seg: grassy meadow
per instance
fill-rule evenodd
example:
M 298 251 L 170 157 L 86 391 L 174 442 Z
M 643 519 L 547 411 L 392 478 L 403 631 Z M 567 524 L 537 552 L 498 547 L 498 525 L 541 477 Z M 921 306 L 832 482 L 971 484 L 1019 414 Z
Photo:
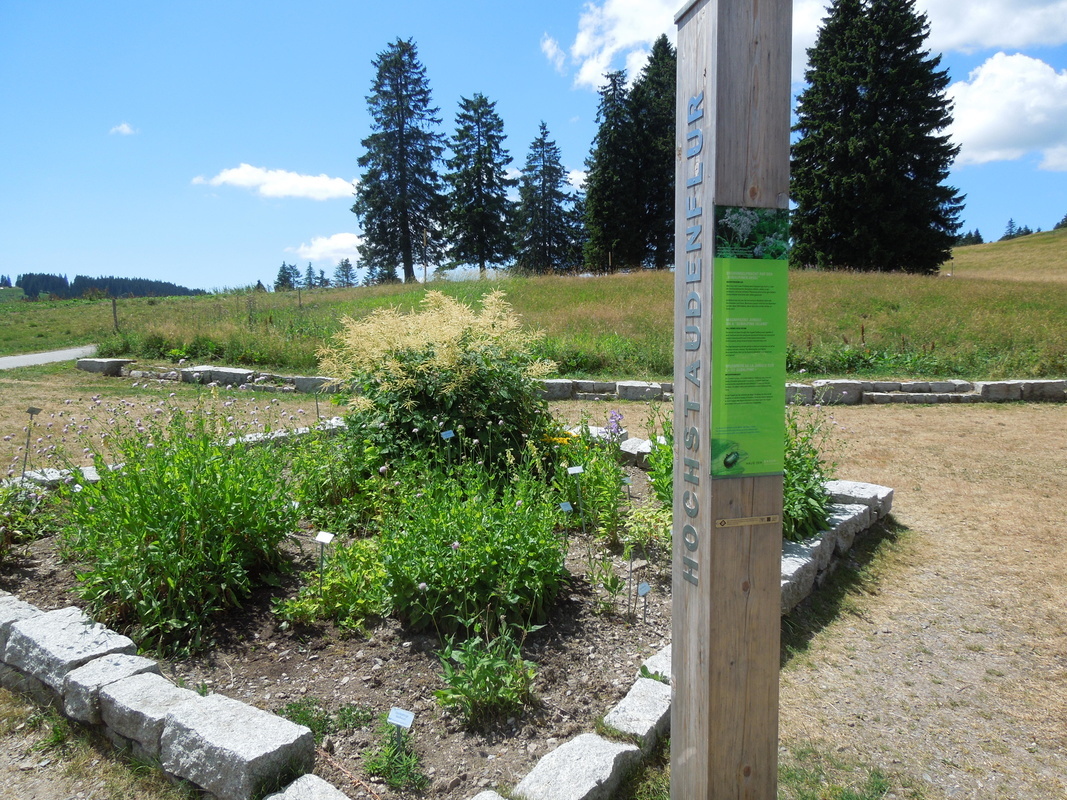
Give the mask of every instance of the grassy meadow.
M 1067 374 L 1067 229 L 959 249 L 939 276 L 801 271 L 790 273 L 789 370 L 796 377 L 862 376 L 973 379 L 1061 377 Z M 424 292 L 424 286 L 393 286 L 277 293 L 238 293 L 188 297 L 120 299 L 117 305 L 118 332 L 115 328 L 111 301 L 0 302 L 0 356 L 89 343 L 101 344 L 101 355 L 128 355 L 147 360 L 215 361 L 297 372 L 316 372 L 318 348 L 339 329 L 342 316 L 360 317 L 381 306 L 416 307 Z M 501 288 L 526 324 L 546 331 L 541 354 L 556 361 L 561 375 L 579 377 L 668 379 L 672 372 L 672 274 L 649 272 L 601 277 L 492 278 L 484 281 L 434 282 L 432 287 L 473 305 L 491 288 Z

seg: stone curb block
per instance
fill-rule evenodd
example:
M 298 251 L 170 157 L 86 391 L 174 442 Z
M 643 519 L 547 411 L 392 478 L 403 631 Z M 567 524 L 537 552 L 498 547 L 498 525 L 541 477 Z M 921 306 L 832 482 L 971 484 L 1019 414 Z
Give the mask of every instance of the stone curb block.
M 549 401 L 570 399 L 574 392 L 574 381 L 567 379 L 550 379 L 542 381 L 542 398 Z
M 328 782 L 312 774 L 306 774 L 292 783 L 282 791 L 267 796 L 264 800 L 349 800 L 349 796 L 341 792 Z
M 63 687 L 63 712 L 69 717 L 79 722 L 94 725 L 102 724 L 99 697 L 100 690 L 116 682 L 142 674 L 160 674 L 158 665 L 152 660 L 137 655 L 115 654 L 95 659 L 67 674 Z
M 858 533 L 868 528 L 876 520 L 872 518 L 872 509 L 867 505 L 860 503 L 849 503 L 839 504 L 835 503 L 827 520 L 834 543 L 833 550 L 839 555 L 844 555 L 851 548 Z
M 641 751 L 636 745 L 611 742 L 595 734 L 586 733 L 578 736 L 545 755 L 514 789 L 514 796 L 523 800 L 610 800 L 626 772 L 637 760 Z
M 781 566 L 780 591 L 780 614 L 785 615 L 809 595 L 814 587 L 817 573 L 817 563 L 811 548 L 805 542 L 783 542 Z
M 668 730 L 670 722 L 671 690 L 670 685 L 654 679 L 639 677 L 626 695 L 604 718 L 605 724 L 623 733 L 639 737 L 641 741 L 641 750 L 646 755 L 650 753 L 658 740 Z
M 817 380 L 812 382 L 815 403 L 853 405 L 860 403 L 862 395 L 862 383 L 857 381 L 837 380 Z
M 643 469 L 648 469 L 648 455 L 651 453 L 652 445 L 650 440 L 638 439 L 627 439 L 620 444 L 620 450 L 626 463 L 631 464 Z
M 119 739 L 110 738 L 120 746 L 128 742 L 135 757 L 149 761 L 159 761 L 161 738 L 167 716 L 171 711 L 185 703 L 196 703 L 203 699 L 196 692 L 178 687 L 159 674 L 143 673 L 111 683 L 99 691 L 100 715 L 108 732 L 118 734 Z
M 58 695 L 62 692 L 65 677 L 71 671 L 95 658 L 112 654 L 136 654 L 136 645 L 128 637 L 122 636 L 93 621 L 77 608 L 70 607 L 25 618 L 12 624 L 3 658 L 8 665 L 36 678 L 48 686 Z
M 278 782 L 279 775 L 298 776 L 313 769 L 315 750 L 313 735 L 309 728 L 221 695 L 209 695 L 194 702 L 179 704 L 167 714 L 161 739 L 161 762 L 165 772 L 192 782 L 209 792 L 227 800 L 251 800 Z
M 1067 398 L 1067 380 L 1037 380 L 1024 382 L 1022 390 L 1022 399 L 1026 401 L 1047 402 L 1064 402 Z
M 645 660 L 642 665 L 650 674 L 663 676 L 669 683 L 672 679 L 672 646 L 669 644 L 662 649 Z M 635 678 L 641 678 L 640 670 L 635 676 Z
M 121 376 L 122 368 L 128 364 L 135 363 L 135 359 L 111 358 L 85 358 L 76 360 L 76 368 L 83 371 L 96 374 L 100 374 L 106 377 L 116 377 Z
M 612 395 L 616 393 L 616 384 L 612 382 L 585 380 L 574 380 L 574 392 L 589 394 L 602 395 Z
M 617 396 L 621 400 L 633 400 L 640 401 L 655 400 L 661 398 L 663 394 L 663 387 L 658 383 L 635 381 L 620 381 L 616 383 Z
M 893 497 L 893 489 L 879 485 L 839 480 L 834 480 L 826 482 L 826 488 L 833 503 L 846 504 L 863 504 L 871 508 L 873 516 L 872 523 L 885 518 L 891 510 Z
M 42 614 L 41 610 L 34 606 L 19 599 L 12 595 L 5 593 L 0 599 L 0 659 L 4 656 L 11 626 L 18 621 Z

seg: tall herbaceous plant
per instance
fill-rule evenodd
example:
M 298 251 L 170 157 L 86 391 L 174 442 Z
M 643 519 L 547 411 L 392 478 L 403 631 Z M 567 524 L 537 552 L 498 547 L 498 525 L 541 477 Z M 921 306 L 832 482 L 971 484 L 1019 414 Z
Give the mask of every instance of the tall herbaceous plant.
M 206 646 L 205 625 L 215 613 L 244 603 L 258 583 L 273 582 L 272 575 L 288 566 L 280 547 L 287 534 L 296 529 L 297 517 L 277 455 L 268 445 L 253 446 L 241 437 L 232 417 L 204 405 L 186 409 L 162 405 L 140 418 L 121 408 L 100 410 L 111 415 L 105 441 L 88 447 L 100 481 L 72 480 L 63 491 L 69 502 L 68 524 L 64 532 L 65 554 L 75 562 L 79 592 L 96 618 L 130 634 L 143 647 L 172 655 Z
M 549 428 L 549 415 L 537 381 L 554 371 L 555 365 L 534 356 L 534 347 L 543 334 L 523 329 L 500 290 L 484 295 L 480 309 L 474 309 L 436 291 L 428 291 L 417 311 L 405 314 L 396 309 L 379 309 L 360 319 L 344 318 L 342 329 L 322 352 L 321 371 L 353 386 L 352 418 L 366 429 L 386 459 L 398 459 L 415 448 L 437 445 L 441 433 L 451 430 L 491 464 L 505 464 L 505 459 L 518 457 L 527 442 Z

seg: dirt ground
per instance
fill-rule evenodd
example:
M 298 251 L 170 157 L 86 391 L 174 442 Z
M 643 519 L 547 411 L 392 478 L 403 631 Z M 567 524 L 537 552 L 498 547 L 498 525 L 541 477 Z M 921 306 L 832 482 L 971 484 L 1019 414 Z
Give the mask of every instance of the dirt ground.
M 782 672 L 780 733 L 784 745 L 808 744 L 877 766 L 925 798 L 1036 798 L 1067 796 L 1067 558 L 1063 504 L 1067 496 L 1067 408 L 1062 405 L 878 406 L 837 409 L 839 477 L 884 484 L 896 489 L 893 520 L 909 529 L 873 592 L 857 599 L 838 619 L 817 634 L 804 654 L 791 658 Z M 626 621 L 620 613 L 598 613 L 596 595 L 584 581 L 585 546 L 579 542 L 569 563 L 574 577 L 550 625 L 530 638 L 528 656 L 540 665 L 538 707 L 486 731 L 469 733 L 436 706 L 431 692 L 440 685 L 433 641 L 386 623 L 368 638 L 344 638 L 330 630 L 280 631 L 264 600 L 220 629 L 220 646 L 211 655 L 165 668 L 188 686 L 204 686 L 272 710 L 298 698 L 317 697 L 332 707 L 353 702 L 383 712 L 396 705 L 416 712 L 416 744 L 432 782 L 426 796 L 456 800 L 473 796 L 484 787 L 511 786 L 555 743 L 594 727 L 598 718 L 628 689 L 639 661 L 669 641 L 669 585 L 655 561 L 642 568 L 654 586 L 647 623 Z M 31 752 L 20 732 L 0 736 L 0 785 L 17 797 L 57 800 L 78 796 L 94 798 L 91 775 L 64 777 L 61 757 Z M 73 602 L 62 587 L 68 572 L 45 541 L 0 570 L 0 587 L 48 608 Z M 361 773 L 359 755 L 373 741 L 372 729 L 336 735 L 318 760 L 320 772 L 352 797 L 399 797 Z M 630 431 L 642 434 L 644 406 L 623 408 Z M 591 404 L 584 409 L 595 425 L 613 405 Z M 556 413 L 576 420 L 584 408 L 565 403 Z M 0 385 L 7 408 L 10 385 Z

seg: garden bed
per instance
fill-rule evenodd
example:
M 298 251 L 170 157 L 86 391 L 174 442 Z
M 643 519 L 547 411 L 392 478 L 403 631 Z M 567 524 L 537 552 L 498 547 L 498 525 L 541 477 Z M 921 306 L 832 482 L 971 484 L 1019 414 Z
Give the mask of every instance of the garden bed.
M 543 628 L 528 635 L 524 655 L 538 666 L 535 706 L 477 730 L 468 730 L 459 718 L 440 707 L 432 694 L 443 687 L 436 635 L 429 633 L 411 634 L 391 618 L 376 623 L 361 637 L 328 625 L 287 627 L 272 611 L 271 602 L 279 594 L 294 595 L 298 587 L 295 575 L 280 589 L 259 592 L 242 609 L 229 613 L 211 630 L 217 642 L 209 651 L 191 659 L 161 662 L 162 672 L 176 683 L 193 689 L 215 691 L 266 710 L 281 711 L 288 706 L 318 701 L 330 712 L 351 705 L 373 712 L 374 719 L 352 730 L 328 734 L 317 759 L 316 772 L 352 796 L 405 797 L 368 777 L 362 767 L 365 751 L 379 743 L 378 718 L 395 706 L 414 712 L 413 743 L 430 783 L 430 796 L 456 800 L 474 795 L 482 788 L 513 785 L 553 746 L 579 733 L 593 730 L 607 709 L 626 694 L 641 663 L 670 642 L 670 582 L 666 556 L 636 562 L 635 579 L 651 584 L 647 607 L 640 606 L 635 619 L 625 613 L 623 597 L 614 609 L 604 607 L 609 598 L 585 581 L 588 542 L 576 535 L 571 542 L 567 585 Z M 17 550 L 5 565 L 0 587 L 44 610 L 78 604 L 71 567 L 59 558 L 56 537 L 48 536 Z M 311 534 L 290 539 L 290 553 L 305 567 L 313 570 L 319 553 Z M 641 470 L 630 470 L 636 500 L 648 489 Z M 612 561 L 619 577 L 626 577 L 630 567 L 616 554 Z

